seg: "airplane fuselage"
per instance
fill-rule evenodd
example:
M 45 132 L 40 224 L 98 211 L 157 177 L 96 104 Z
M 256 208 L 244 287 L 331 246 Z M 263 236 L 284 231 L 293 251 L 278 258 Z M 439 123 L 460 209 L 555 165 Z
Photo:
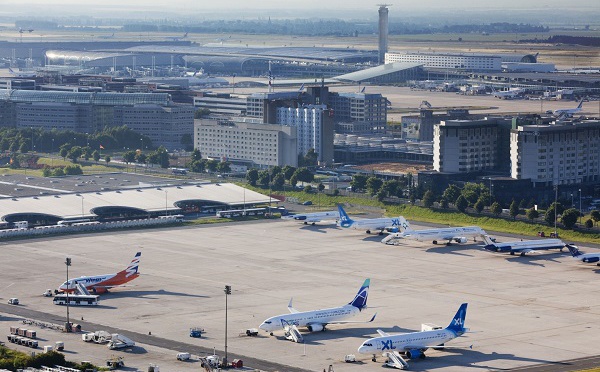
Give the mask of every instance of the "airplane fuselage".
M 542 240 L 518 241 L 501 243 L 487 244 L 484 248 L 491 251 L 502 252 L 519 252 L 523 250 L 527 250 L 531 249 L 535 250 L 556 249 L 561 249 L 566 245 L 561 240 L 557 239 L 544 239 Z
M 343 305 L 345 306 L 318 310 L 293 313 L 280 315 L 269 318 L 262 323 L 259 328 L 268 332 L 270 332 L 284 328 L 286 324 L 293 325 L 297 327 L 306 327 L 312 325 L 312 324 L 325 325 L 329 323 L 341 321 L 354 316 L 360 313 L 359 309 L 351 305 Z
M 124 271 L 119 273 L 85 277 L 87 276 L 70 279 L 68 283 L 64 282 L 58 289 L 65 292 L 72 292 L 76 290 L 77 284 L 83 284 L 87 290 L 93 290 L 95 286 L 104 289 L 116 286 L 122 285 L 138 277 L 138 272 L 131 275 Z
M 399 218 L 376 218 L 374 219 L 353 220 L 350 224 L 342 222 L 338 225 L 343 228 L 348 228 L 362 230 L 373 230 L 396 229 L 400 229 L 401 223 Z
M 476 226 L 469 226 L 467 227 L 446 228 L 418 230 L 404 231 L 406 232 L 392 234 L 384 239 L 384 243 L 391 240 L 398 238 L 410 239 L 420 241 L 436 241 L 441 240 L 450 241 L 462 238 L 475 238 L 484 235 L 485 231 Z
M 359 353 L 368 354 L 373 354 L 378 352 L 395 351 L 402 352 L 410 350 L 424 350 L 430 347 L 443 344 L 459 336 L 455 333 L 447 329 L 436 330 L 395 335 L 377 337 L 366 340 L 358 349 Z

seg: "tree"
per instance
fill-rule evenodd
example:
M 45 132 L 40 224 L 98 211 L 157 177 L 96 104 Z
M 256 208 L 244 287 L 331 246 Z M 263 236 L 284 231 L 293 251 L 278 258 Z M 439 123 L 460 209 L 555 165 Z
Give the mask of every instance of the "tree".
M 442 198 L 448 200 L 456 201 L 461 193 L 460 189 L 455 185 L 449 185 L 443 193 Z
M 205 163 L 202 158 L 201 160 L 193 160 L 190 164 L 190 171 L 198 173 L 204 173 L 205 171 Z
M 104 159 L 107 164 L 111 161 L 111 157 L 108 155 L 106 155 Z
M 309 193 L 312 192 L 312 186 L 310 185 L 306 185 L 303 190 L 305 193 Z
M 497 218 L 502 212 L 502 208 L 498 202 L 494 202 L 490 207 L 490 212 L 496 216 Z
M 285 183 L 285 178 L 283 174 L 284 173 L 279 173 L 273 178 L 272 183 L 273 188 L 278 189 L 282 189 Z
M 217 171 L 221 173 L 230 173 L 231 171 L 230 163 L 228 162 L 219 162 L 217 165 Z
M 594 225 L 594 223 L 591 218 L 585 221 L 585 226 L 587 229 L 591 229 Z
M 168 168 L 169 166 L 169 156 L 167 150 L 162 146 L 160 146 L 156 151 L 157 158 L 159 166 L 162 168 Z
M 526 210 L 526 217 L 530 220 L 532 221 L 539 217 L 539 213 L 536 209 L 532 207 L 532 208 Z
M 325 185 L 321 182 L 320 181 L 317 187 L 317 189 L 319 192 L 323 192 L 324 188 L 325 190 Z
M 389 181 L 384 181 L 381 190 L 386 193 L 386 196 L 397 196 L 398 192 L 399 189 L 401 193 L 401 189 L 400 182 L 396 180 L 387 180 Z
M 201 119 L 201 118 L 209 116 L 211 112 L 208 108 L 202 108 L 197 110 L 196 110 L 194 114 L 194 119 Z
M 194 161 L 198 161 L 202 160 L 201 151 L 200 153 L 199 149 L 194 149 L 192 152 L 190 157 L 192 162 Z
M 296 170 L 294 174 L 296 175 L 298 181 L 309 183 L 313 181 L 314 177 L 313 173 L 309 171 L 307 167 L 301 167 Z
M 100 160 L 100 154 L 96 149 L 92 154 L 92 157 L 96 163 L 97 162 Z
M 482 195 L 477 201 L 474 206 L 475 209 L 478 214 L 481 214 L 485 206 L 485 202 L 486 198 L 485 199 Z
M 146 154 L 140 152 L 139 154 L 136 154 L 136 162 L 143 164 L 147 163 L 148 157 Z
M 124 160 L 127 164 L 132 163 L 135 161 L 136 156 L 136 152 L 132 150 L 128 151 L 123 154 L 123 162 Z
M 519 207 L 515 200 L 513 199 L 511 203 L 509 208 L 509 212 L 514 221 L 515 220 L 520 211 L 519 212 Z
M 45 166 L 42 170 L 42 176 L 45 177 L 50 177 L 52 174 L 52 168 Z
M 295 188 L 298 182 L 298 179 L 296 173 L 294 173 L 291 177 L 289 181 L 291 186 Z
M 271 178 L 273 178 L 278 174 L 282 172 L 282 168 L 279 166 L 273 166 L 269 168 L 271 169 L 270 170 Z
M 72 164 L 74 165 L 69 165 L 64 168 L 64 173 L 67 175 L 80 175 L 84 173 L 79 165 Z
M 67 143 L 60 146 L 59 150 L 59 154 L 65 161 L 70 149 L 73 146 Z
M 258 184 L 262 186 L 262 187 L 266 187 L 269 186 L 270 176 L 268 170 L 263 170 L 259 172 L 258 179 Z
M 382 189 L 380 189 L 375 196 L 376 198 L 379 202 L 383 202 L 386 196 L 387 196 L 386 192 Z
M 365 175 L 361 174 L 356 174 L 352 177 L 352 181 L 350 183 L 350 187 L 351 185 L 353 191 L 357 191 L 364 190 L 366 187 L 367 179 L 369 178 Z
M 383 184 L 382 180 L 376 177 L 369 177 L 366 183 L 366 187 L 368 192 L 371 196 L 375 196 L 380 190 Z
M 465 212 L 467 207 L 468 207 L 468 202 L 466 198 L 462 195 L 460 195 L 456 200 L 455 205 L 456 207 L 459 211 L 464 213 Z
M 600 221 L 600 211 L 596 210 L 593 210 L 591 213 L 591 217 L 596 224 Z
M 184 134 L 183 134 L 181 138 L 181 143 L 186 151 L 193 149 L 193 139 L 192 134 L 188 133 Z
M 448 209 L 449 207 L 449 203 L 447 199 L 443 198 L 440 201 L 440 207 L 443 209 Z
M 282 168 L 282 171 L 286 180 L 290 180 L 292 176 L 296 170 L 296 168 L 288 165 L 287 165 Z
M 76 163 L 78 159 L 82 156 L 83 152 L 83 150 L 82 148 L 78 146 L 73 146 L 69 151 L 67 157 L 72 160 L 72 162 Z
M 63 167 L 57 167 L 59 168 L 55 168 L 53 172 L 53 176 L 60 177 L 65 175 L 65 173 Z
M 579 212 L 576 208 L 571 208 L 566 210 L 562 213 L 562 218 L 561 220 L 564 226 L 568 229 L 572 229 L 575 225 L 579 216 Z
M 549 208 L 548 208 L 544 217 L 545 222 L 549 225 L 553 225 L 555 221 L 556 218 L 564 212 L 564 208 L 561 203 L 552 203 Z
M 246 179 L 251 186 L 256 186 L 256 184 L 258 180 L 258 170 L 253 168 L 248 170 L 246 175 Z
M 340 193 L 339 189 L 335 188 L 337 189 L 334 189 L 332 195 L 334 196 L 338 196 Z
M 434 195 L 432 191 L 430 190 L 429 190 L 424 194 L 423 198 L 422 203 L 423 201 L 423 206 L 427 208 L 431 208 L 433 206 L 434 202 Z
M 302 159 L 302 165 L 305 166 L 316 166 L 318 163 L 318 154 L 316 153 L 314 148 L 310 148 L 307 152 Z

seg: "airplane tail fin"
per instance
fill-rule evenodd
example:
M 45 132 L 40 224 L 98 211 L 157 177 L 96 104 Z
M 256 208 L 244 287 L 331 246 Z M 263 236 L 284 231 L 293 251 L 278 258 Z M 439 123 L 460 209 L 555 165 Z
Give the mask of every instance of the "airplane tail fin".
M 573 257 L 575 257 L 575 258 L 582 255 L 582 254 L 579 250 L 577 246 L 570 244 L 566 244 L 566 246 Z
M 371 279 L 367 278 L 352 301 L 349 304 L 361 310 L 367 307 L 367 303 L 368 292 L 370 284 L 370 280 Z
M 14 70 L 11 70 L 13 69 L 9 67 L 8 69 L 11 74 L 14 74 Z
M 583 98 L 578 105 L 577 108 L 580 109 L 582 108 L 583 100 Z
M 465 322 L 467 307 L 468 303 L 463 303 L 459 308 L 456 314 L 452 320 L 450 324 L 446 329 L 452 331 L 458 336 L 463 334 L 468 330 L 464 326 Z
M 351 226 L 354 222 L 349 216 L 346 212 L 341 205 L 338 205 L 338 209 L 340 217 L 339 224 L 339 226 L 344 227 L 346 228 Z
M 142 252 L 137 252 L 134 258 L 126 269 L 124 270 L 126 274 L 126 277 L 130 277 L 130 276 L 138 274 L 138 269 L 140 261 L 141 253 Z
M 399 219 L 400 223 L 400 227 L 406 232 L 410 232 L 414 230 L 410 227 L 410 226 L 409 222 L 402 216 L 400 216 Z

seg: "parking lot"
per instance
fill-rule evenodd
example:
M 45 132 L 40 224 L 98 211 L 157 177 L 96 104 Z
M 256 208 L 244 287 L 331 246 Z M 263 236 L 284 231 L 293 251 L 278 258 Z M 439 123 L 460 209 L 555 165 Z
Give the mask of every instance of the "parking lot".
M 124 269 L 137 251 L 141 251 L 140 277 L 126 287 L 101 295 L 99 307 L 70 307 L 70 317 L 90 331 L 112 327 L 138 343 L 130 352 L 109 351 L 105 346 L 83 343 L 79 334 L 67 335 L 53 330 L 39 330 L 38 335 L 47 342 L 64 341 L 68 360 L 89 360 L 100 365 L 113 354 L 124 355 L 127 368 L 146 370 L 149 363 L 156 363 L 164 371 L 198 370 L 199 363 L 176 362 L 175 354 L 188 344 L 223 353 L 225 326 L 225 285 L 232 285 L 233 292 L 228 298 L 228 351 L 237 357 L 250 357 L 304 370 L 319 371 L 331 364 L 336 371 L 371 371 L 385 359 L 380 356 L 373 363 L 370 355 L 357 355 L 359 363 L 347 364 L 342 361 L 346 354 L 357 354 L 357 347 L 367 338 L 376 336 L 377 328 L 392 333 L 420 330 L 421 323 L 447 325 L 461 303 L 469 302 L 466 324 L 474 332 L 451 342 L 447 351 L 427 351 L 428 358 L 409 362 L 411 370 L 452 371 L 502 369 L 597 355 L 598 316 L 600 309 L 597 267 L 572 260 L 567 253 L 549 252 L 524 257 L 495 254 L 483 250 L 476 244 L 444 246 L 406 241 L 397 246 L 379 244 L 381 237 L 354 230 L 343 230 L 330 225 L 307 226 L 285 221 L 257 221 L 251 222 L 70 236 L 1 243 L 0 248 L 0 298 L 0 324 L 8 335 L 9 326 L 19 324 L 21 318 L 11 313 L 26 313 L 58 323 L 64 322 L 67 308 L 53 305 L 51 299 L 40 295 L 48 288 L 55 288 L 66 279 L 65 257 L 71 257 L 70 277 L 111 273 Z M 368 309 L 354 320 L 367 320 L 377 311 L 377 318 L 373 323 L 332 326 L 325 332 L 305 334 L 305 345 L 284 340 L 282 331 L 272 337 L 262 332 L 256 337 L 239 336 L 248 328 L 256 328 L 266 317 L 286 313 L 289 299 L 294 297 L 294 307 L 301 311 L 342 305 L 350 301 L 365 278 L 371 278 Z M 190 339 L 189 327 L 203 327 L 206 331 L 202 338 Z M 5 303 L 11 297 L 18 297 L 22 303 L 15 308 Z

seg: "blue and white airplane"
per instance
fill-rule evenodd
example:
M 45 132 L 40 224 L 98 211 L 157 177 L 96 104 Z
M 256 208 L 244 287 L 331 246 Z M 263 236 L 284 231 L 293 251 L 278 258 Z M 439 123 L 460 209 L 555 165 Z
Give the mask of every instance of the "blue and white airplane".
M 282 219 L 287 220 L 291 220 L 300 221 L 304 222 L 305 225 L 310 223 L 314 226 L 316 222 L 327 221 L 333 221 L 337 222 L 340 216 L 338 211 L 320 211 L 322 212 L 303 213 L 295 214 L 282 217 Z
M 468 329 L 464 327 L 467 308 L 468 303 L 463 303 L 447 328 L 427 331 L 391 335 L 381 330 L 376 330 L 381 336 L 366 340 L 358 349 L 358 352 L 362 354 L 373 354 L 381 352 L 396 359 L 399 363 L 406 367 L 408 366 L 405 360 L 401 357 L 399 353 L 403 353 L 410 359 L 426 357 L 424 353 L 428 348 L 443 348 L 445 343 L 463 335 Z
M 365 323 L 371 322 L 375 319 L 376 313 L 368 322 L 348 321 L 344 320 L 355 316 L 361 313 L 367 306 L 367 300 L 370 283 L 370 279 L 366 279 L 353 300 L 347 304 L 339 307 L 330 308 L 319 310 L 301 312 L 292 307 L 292 298 L 288 306 L 290 313 L 271 317 L 265 320 L 259 327 L 261 329 L 272 334 L 273 331 L 278 330 L 285 329 L 289 327 L 306 327 L 309 332 L 314 332 L 323 331 L 328 324 Z
M 538 250 L 559 249 L 562 251 L 566 244 L 559 239 L 545 239 L 522 241 L 515 241 L 500 243 L 493 241 L 488 235 L 484 235 L 483 239 L 485 243 L 484 249 L 494 252 L 506 253 L 508 252 L 512 255 L 518 253 L 522 256 L 528 253 L 534 253 Z
M 580 251 L 579 251 L 578 247 L 568 244 L 566 245 L 570 252 L 573 257 L 574 258 L 579 260 L 585 263 L 597 263 L 597 266 L 600 266 L 600 253 L 584 253 Z
M 394 244 L 399 239 L 410 239 L 418 241 L 431 241 L 436 244 L 440 241 L 445 241 L 448 246 L 454 241 L 454 242 L 463 244 L 468 242 L 469 238 L 473 238 L 473 240 L 486 234 L 484 230 L 477 226 L 437 228 L 417 230 L 413 230 L 408 223 L 403 217 L 399 217 L 401 226 L 405 231 L 392 233 L 380 241 L 385 244 Z
M 337 225 L 343 228 L 361 229 L 365 230 L 367 234 L 370 234 L 372 230 L 379 230 L 379 235 L 382 235 L 384 231 L 392 232 L 396 232 L 400 231 L 402 217 L 394 218 L 388 218 L 360 219 L 354 220 L 350 218 L 341 205 L 338 205 L 339 215 L 340 218 Z

